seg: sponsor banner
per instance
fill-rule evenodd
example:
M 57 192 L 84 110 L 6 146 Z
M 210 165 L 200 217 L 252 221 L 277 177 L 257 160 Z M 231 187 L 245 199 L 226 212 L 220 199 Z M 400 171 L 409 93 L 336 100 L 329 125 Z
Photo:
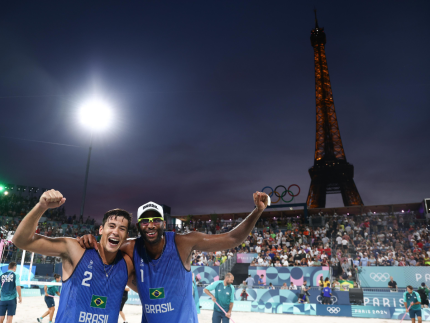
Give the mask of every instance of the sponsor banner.
M 396 309 L 387 307 L 385 308 L 381 307 L 369 306 L 364 306 L 352 305 L 351 308 L 353 317 L 372 318 L 376 318 L 391 319 Z M 399 309 L 400 313 L 402 310 Z M 403 314 L 405 312 L 403 309 Z
M 416 288 L 423 282 L 428 285 L 430 282 L 430 272 L 428 267 L 406 266 L 404 267 L 368 266 L 366 267 L 359 267 L 359 276 L 361 284 L 361 287 L 382 287 L 387 288 L 391 275 L 397 283 L 398 287 L 405 288 L 408 284 Z
M 238 253 L 237 256 L 237 263 L 251 263 L 253 259 L 258 257 L 258 254 L 256 253 Z
M 248 301 L 236 301 L 234 302 L 233 311 L 244 312 L 251 312 L 251 307 L 252 303 Z
M 37 288 L 39 289 L 22 289 L 21 292 L 22 297 L 31 297 L 40 296 L 42 295 L 41 290 L 41 289 Z
M 403 299 L 403 293 L 399 292 L 368 292 L 364 291 L 363 293 L 364 301 L 364 305 L 369 306 L 389 307 L 398 308 L 404 308 Z
M 369 306 L 343 305 L 339 304 L 327 305 L 321 305 L 320 303 L 302 304 L 297 303 L 299 291 L 256 289 L 247 289 L 248 297 L 248 301 L 240 301 L 240 290 L 236 288 L 233 311 L 240 312 L 255 312 L 285 314 L 306 315 L 335 316 L 388 319 L 401 320 L 405 313 L 405 309 L 397 307 Z M 204 287 L 198 287 L 197 291 L 200 298 L 200 303 L 201 309 L 210 310 L 214 310 L 214 303 L 203 291 Z M 139 297 L 137 293 L 130 291 L 126 304 L 137 305 L 141 305 Z M 430 308 L 422 309 L 422 317 L 423 321 L 430 321 Z M 333 292 L 337 294 L 339 301 L 345 298 L 350 299 L 346 292 Z M 410 320 L 408 313 L 404 320 Z M 396 295 L 402 293 L 392 293 Z
M 191 266 L 191 271 L 201 284 L 210 284 L 215 281 L 219 281 L 219 266 Z
M 317 304 L 316 307 L 316 315 L 325 316 L 342 316 L 351 317 L 351 306 L 345 305 L 323 305 Z
M 321 276 L 324 279 L 329 276 L 329 267 L 249 267 L 248 272 L 254 279 L 257 286 L 258 280 L 263 273 L 264 277 L 263 280 L 266 286 L 271 283 L 276 286 L 281 286 L 286 282 L 288 287 L 292 281 L 296 286 L 301 286 L 305 280 L 308 286 L 318 286 L 318 282 Z

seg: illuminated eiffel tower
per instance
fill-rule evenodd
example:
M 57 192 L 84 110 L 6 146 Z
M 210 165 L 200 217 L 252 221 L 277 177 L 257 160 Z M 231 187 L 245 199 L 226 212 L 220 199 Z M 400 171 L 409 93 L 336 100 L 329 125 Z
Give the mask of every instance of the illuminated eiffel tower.
M 347 162 L 341 138 L 336 115 L 331 86 L 325 52 L 326 35 L 323 28 L 319 28 L 315 9 L 315 28 L 311 32 L 311 43 L 314 49 L 315 77 L 316 101 L 316 140 L 314 164 L 309 170 L 311 179 L 311 183 L 308 194 L 307 203 L 310 208 L 324 208 L 326 204 L 326 195 L 341 193 L 344 205 L 347 206 L 364 205 L 354 181 L 354 166 Z

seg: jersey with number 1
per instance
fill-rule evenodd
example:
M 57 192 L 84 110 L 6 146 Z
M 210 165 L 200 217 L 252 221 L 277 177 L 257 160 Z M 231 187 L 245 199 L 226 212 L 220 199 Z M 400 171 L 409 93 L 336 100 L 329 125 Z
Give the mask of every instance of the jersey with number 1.
M 162 255 L 156 260 L 150 258 L 146 251 L 142 237 L 136 239 L 133 257 L 134 266 L 136 273 L 139 296 L 142 304 L 142 323 L 198 323 L 195 303 L 193 298 L 192 283 L 192 273 L 185 268 L 179 255 L 175 241 L 175 232 L 165 232 L 164 237 L 166 240 L 164 249 Z
M 92 249 L 87 249 L 75 268 L 73 274 L 65 281 L 63 281 L 58 312 L 55 323 L 117 323 L 123 292 L 128 280 L 128 274 L 127 265 L 120 251 L 111 265 L 104 265 L 100 256 L 96 250 Z

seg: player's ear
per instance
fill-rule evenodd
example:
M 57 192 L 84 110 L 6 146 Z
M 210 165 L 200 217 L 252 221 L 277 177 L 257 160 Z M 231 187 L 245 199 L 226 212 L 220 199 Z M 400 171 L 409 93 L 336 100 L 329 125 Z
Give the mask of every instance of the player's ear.
M 99 230 L 99 234 L 102 235 L 103 231 L 103 225 L 100 225 Z

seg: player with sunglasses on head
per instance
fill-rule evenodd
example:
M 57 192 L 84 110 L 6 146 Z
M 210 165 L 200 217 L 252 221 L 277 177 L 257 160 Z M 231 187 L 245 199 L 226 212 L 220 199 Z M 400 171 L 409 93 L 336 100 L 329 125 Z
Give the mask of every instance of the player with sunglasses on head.
M 270 201 L 266 193 L 256 192 L 253 197 L 256 208 L 236 227 L 227 233 L 212 235 L 196 232 L 192 232 L 185 234 L 175 234 L 175 232 L 164 232 L 165 226 L 163 209 L 160 205 L 150 202 L 139 207 L 137 215 L 137 227 L 140 233 L 140 237 L 136 239 L 127 241 L 120 249 L 132 258 L 136 273 L 136 281 L 132 283 L 139 291 L 139 296 L 143 307 L 142 314 L 142 323 L 174 322 L 179 323 L 198 323 L 192 291 L 191 255 L 193 250 L 211 252 L 233 248 L 242 243 L 254 227 L 256 222 Z M 80 239 L 81 246 L 88 248 L 97 247 L 95 238 L 89 234 Z

